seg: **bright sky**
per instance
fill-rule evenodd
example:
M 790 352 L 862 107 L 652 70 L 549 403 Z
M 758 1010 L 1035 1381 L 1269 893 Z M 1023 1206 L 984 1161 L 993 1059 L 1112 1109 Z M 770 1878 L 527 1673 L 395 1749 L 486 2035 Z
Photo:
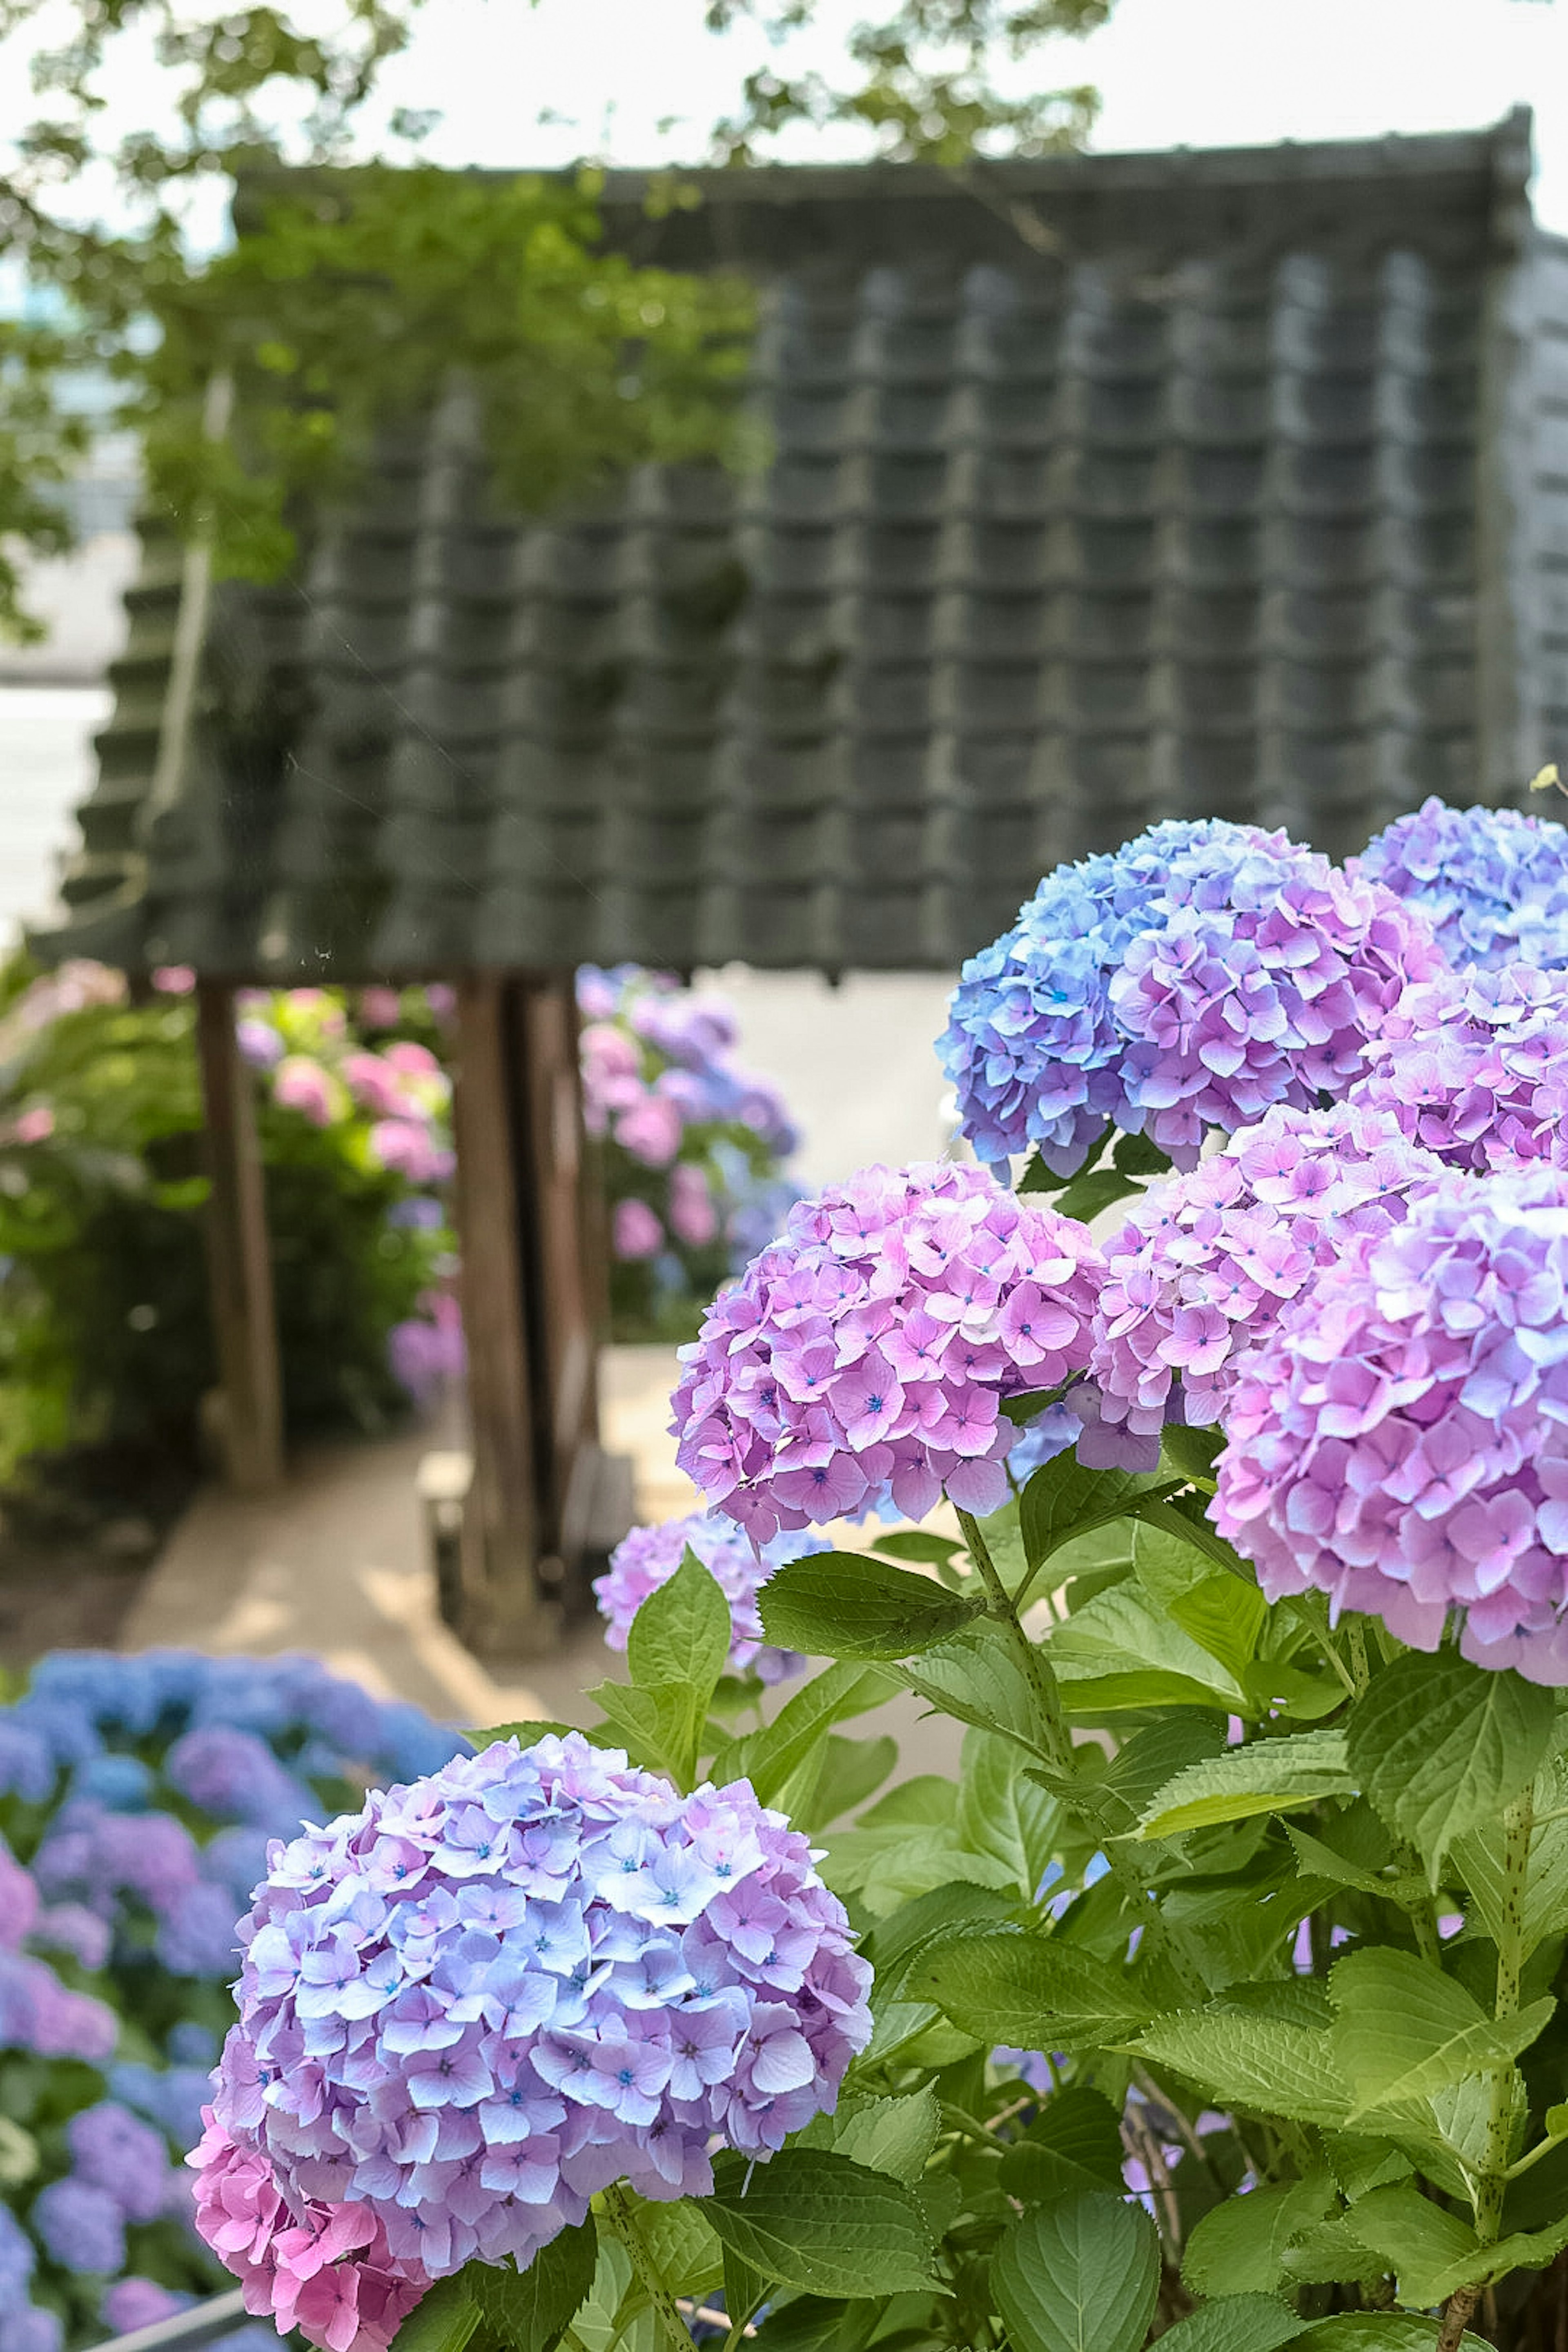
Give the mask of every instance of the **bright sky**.
M 1082 44 L 1063 43 L 1053 54 L 1052 80 L 1096 82 L 1104 100 L 1096 146 L 1105 148 L 1259 143 L 1481 126 L 1521 101 L 1535 108 L 1541 218 L 1568 233 L 1568 0 L 1120 0 L 1109 26 Z M 444 110 L 431 151 L 438 160 L 494 164 L 566 160 L 590 147 L 620 163 L 692 160 L 705 125 L 731 104 L 742 74 L 759 58 L 754 34 L 717 40 L 703 30 L 698 0 L 429 0 L 416 44 L 388 80 L 393 101 Z M 877 13 L 867 0 L 823 0 L 817 29 L 789 56 L 792 63 L 831 52 L 833 28 Z M 566 127 L 535 127 L 542 108 L 572 117 Z M 815 139 L 795 160 L 825 153 Z
M 1119 0 L 1109 26 L 1084 43 L 1061 43 L 1027 69 L 1054 82 L 1090 80 L 1105 101 L 1095 144 L 1101 148 L 1263 143 L 1484 125 L 1521 101 L 1536 110 L 1539 217 L 1568 233 L 1568 0 Z M 384 104 L 438 109 L 444 119 L 427 151 L 439 162 L 499 166 L 564 163 L 588 151 L 621 163 L 700 161 L 708 125 L 734 104 L 742 76 L 770 54 L 751 26 L 719 39 L 704 30 L 702 0 L 426 0 L 413 47 L 385 76 Z M 21 40 L 0 44 L 0 140 L 17 130 L 32 113 L 25 53 L 69 31 L 72 0 L 56 0 Z M 154 123 L 161 110 L 156 68 L 125 58 L 100 132 Z M 812 31 L 783 55 L 785 67 L 832 63 L 839 35 L 857 18 L 879 13 L 873 0 L 820 0 Z M 814 137 L 796 141 L 791 161 L 854 152 Z M 331 0 L 295 0 L 300 17 L 336 14 Z

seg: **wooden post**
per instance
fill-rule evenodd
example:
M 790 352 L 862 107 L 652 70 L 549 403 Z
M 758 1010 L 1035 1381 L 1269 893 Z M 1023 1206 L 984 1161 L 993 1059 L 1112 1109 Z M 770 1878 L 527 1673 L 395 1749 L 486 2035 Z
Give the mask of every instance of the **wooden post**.
M 261 1165 L 251 1076 L 237 1048 L 232 990 L 221 983 L 203 981 L 196 985 L 196 1035 L 205 1117 L 205 1158 L 211 1189 L 204 1226 L 222 1406 L 221 1437 L 228 1480 L 241 1491 L 264 1492 L 281 1482 L 283 1465 L 281 1385 Z
M 464 1528 L 460 1633 L 479 1649 L 538 1650 L 548 1645 L 554 1621 L 542 1596 L 537 1570 L 547 1535 L 543 1526 L 518 1166 L 518 1050 L 506 977 L 486 973 L 467 978 L 458 987 L 458 1072 L 454 1105 L 462 1307 L 468 1362 L 468 1383 L 474 1473 Z

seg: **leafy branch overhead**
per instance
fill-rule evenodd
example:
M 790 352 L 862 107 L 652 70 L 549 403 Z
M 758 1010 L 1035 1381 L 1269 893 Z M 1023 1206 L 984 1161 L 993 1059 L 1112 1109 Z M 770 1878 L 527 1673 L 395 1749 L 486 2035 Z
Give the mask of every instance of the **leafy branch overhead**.
M 643 266 L 635 217 L 605 223 L 598 169 L 532 173 L 521 128 L 517 173 L 439 173 L 416 160 L 437 118 L 400 110 L 377 145 L 370 110 L 384 69 L 414 37 L 421 0 L 344 0 L 329 24 L 268 5 L 185 12 L 172 0 L 69 0 L 69 38 L 47 47 L 57 22 L 40 0 L 5 0 L 0 26 L 15 55 L 36 37 L 30 66 L 39 110 L 0 177 L 0 254 L 21 265 L 30 289 L 27 315 L 0 327 L 0 629 L 25 633 L 24 556 L 58 551 L 70 536 L 62 493 L 91 436 L 69 387 L 83 376 L 110 378 L 121 404 L 114 420 L 142 436 L 152 499 L 213 541 L 220 570 L 269 577 L 292 560 L 300 504 L 331 489 L 382 432 L 426 414 L 453 386 L 488 449 L 500 498 L 526 511 L 597 490 L 642 460 L 708 457 L 744 466 L 758 454 L 735 395 L 752 314 L 752 289 L 722 275 L 692 276 Z M 851 32 L 837 73 L 753 70 L 734 116 L 694 138 L 693 162 L 754 159 L 796 127 L 852 126 L 868 152 L 963 166 L 970 156 L 1037 152 L 1081 140 L 1093 113 L 1085 89 L 1016 98 L 1002 87 L 1037 47 L 1101 22 L 1110 0 L 910 0 L 893 15 Z M 816 25 L 809 0 L 714 0 L 707 26 L 751 32 L 765 58 Z M 121 65 L 151 47 L 165 77 L 164 119 L 116 139 L 106 131 Z M 204 251 L 191 226 L 224 187 L 237 188 L 240 239 L 230 250 Z M 238 399 L 233 433 L 209 440 L 201 422 L 213 377 L 229 377 Z M 697 199 L 668 174 L 651 184 L 650 217 Z

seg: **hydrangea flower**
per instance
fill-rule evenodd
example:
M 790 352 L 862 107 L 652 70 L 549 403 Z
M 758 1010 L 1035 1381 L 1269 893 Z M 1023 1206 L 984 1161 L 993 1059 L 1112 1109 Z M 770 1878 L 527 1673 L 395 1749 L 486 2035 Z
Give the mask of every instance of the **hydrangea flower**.
M 1553 1685 L 1568 1684 L 1568 1174 L 1544 1169 L 1482 1178 L 1447 1175 L 1411 1200 L 1404 1223 L 1359 1237 L 1289 1309 L 1242 1368 L 1231 1402 L 1213 1514 L 1220 1530 L 1257 1564 L 1260 1585 L 1270 1599 L 1316 1587 L 1343 1608 L 1377 1615 L 1408 1645 L 1434 1650 L 1452 1608 L 1462 1612 L 1461 1649 L 1471 1661 Z
M 1522 962 L 1499 970 L 1475 966 L 1411 986 L 1389 1016 L 1384 1035 L 1367 1047 L 1368 1072 L 1352 1088 L 1350 1099 L 1384 1110 L 1397 1118 L 1407 1136 L 1453 1166 L 1480 1172 L 1538 1158 L 1568 1166 L 1568 972 L 1547 972 Z
M 1359 1232 L 1377 1232 L 1404 1215 L 1408 1193 L 1441 1175 L 1441 1161 L 1405 1140 L 1398 1119 L 1384 1110 L 1337 1105 L 1324 1110 L 1275 1109 L 1193 1171 L 1150 1188 L 1105 1248 L 1107 1273 L 1095 1305 L 1089 1382 L 1068 1399 L 1109 1452 L 1112 1432 L 1145 1441 L 1151 1467 L 1179 1383 L 1184 1420 L 1197 1425 L 1220 1421 L 1246 1352 L 1272 1328 L 1283 1309 Z
M 936 1162 L 897 1171 L 876 1167 L 792 1210 L 782 1239 L 762 1253 L 709 1310 L 698 1341 L 681 1351 L 684 1370 L 672 1401 L 679 1465 L 717 1505 L 762 1542 L 780 1530 L 864 1513 L 887 1495 L 907 1517 L 921 1518 L 944 1489 L 959 1506 L 981 1513 L 1000 1506 L 1008 1492 L 1005 1459 L 1017 1433 L 999 1408 L 1004 1396 L 1051 1387 L 1087 1366 L 1089 1328 L 1104 1261 L 1083 1225 L 1005 1190 L 980 1169 Z
M 166 2204 L 171 2174 L 163 2136 L 116 2101 L 106 2100 L 77 2112 L 68 2121 L 66 2136 L 75 2178 L 102 2190 L 111 2198 L 124 2221 L 149 2222 L 157 2219 Z
M 1510 809 L 1455 809 L 1430 796 L 1417 812 L 1397 819 L 1375 837 L 1352 867 L 1427 912 L 1447 961 L 1457 970 L 1474 965 L 1499 969 L 1521 962 L 1543 969 L 1568 969 L 1568 827 Z
M 325 2246 L 324 2261 L 373 2245 L 406 2275 L 444 2276 L 471 2258 L 524 2263 L 563 2228 L 580 2223 L 595 2191 L 621 2179 L 655 2200 L 708 2192 L 716 2141 L 761 2158 L 835 2099 L 846 2066 L 869 2037 L 868 1968 L 854 1953 L 844 1909 L 816 1875 L 807 1842 L 742 1783 L 688 1796 L 574 1733 L 525 1748 L 502 1740 L 415 1785 L 371 1793 L 361 1811 L 279 1847 L 246 1922 L 238 2010 L 216 2076 L 210 2132 L 196 2158 L 202 2234 L 241 2271 L 270 2244 L 281 2280 L 289 2261 L 270 2193 Z
M 1236 1131 L 1278 1103 L 1310 1108 L 1322 1094 L 1340 1096 L 1361 1069 L 1363 1050 L 1405 982 L 1443 968 L 1426 919 L 1371 878 L 1351 877 L 1279 833 L 1213 820 L 1161 824 L 1114 853 L 1055 869 L 1023 909 L 1014 929 L 964 965 L 938 1054 L 957 1091 L 963 1129 L 981 1160 L 994 1165 L 1033 1146 L 1058 1174 L 1075 1169 L 1107 1122 L 1149 1137 L 1180 1166 L 1194 1165 L 1206 1129 Z
M 124 2216 L 117 2198 L 103 2187 L 68 2176 L 47 2184 L 35 2199 L 31 2210 L 32 2223 L 50 2257 L 67 2270 L 92 2274 L 112 2274 L 122 2269 L 125 2262 Z
M 732 1630 L 728 1665 L 736 1675 L 754 1671 L 764 1683 L 774 1684 L 802 1670 L 805 1662 L 800 1654 L 764 1643 L 757 1595 L 771 1571 L 786 1561 L 828 1549 L 826 1538 L 797 1533 L 776 1537 L 759 1550 L 733 1521 L 721 1513 L 698 1511 L 658 1525 L 635 1527 L 611 1552 L 608 1572 L 595 1580 L 593 1587 L 601 1614 L 607 1620 L 606 1644 L 616 1651 L 625 1651 L 633 1619 L 647 1599 L 675 1574 L 689 1546 L 714 1577 L 730 1605 Z

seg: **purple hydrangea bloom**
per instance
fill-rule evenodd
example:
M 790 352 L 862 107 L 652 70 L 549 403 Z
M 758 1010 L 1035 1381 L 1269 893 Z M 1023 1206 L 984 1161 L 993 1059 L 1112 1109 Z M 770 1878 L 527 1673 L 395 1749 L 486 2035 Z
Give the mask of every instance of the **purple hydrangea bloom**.
M 384 2230 L 389 2256 L 441 2277 L 472 2258 L 526 2261 L 562 2229 L 581 2222 L 596 2190 L 623 2179 L 655 2200 L 708 2191 L 715 2141 L 763 2158 L 814 2114 L 832 2106 L 847 2061 L 869 2039 L 868 1969 L 854 1953 L 844 1909 L 816 1875 L 806 1841 L 742 1783 L 686 1796 L 574 1734 L 455 1759 L 428 1780 L 371 1794 L 361 1811 L 274 1849 L 270 1876 L 245 1923 L 239 2010 L 216 2078 L 213 2146 L 257 2152 L 297 2210 L 310 2200 L 363 2207 Z
M 122 2269 L 125 2260 L 124 2219 L 120 2202 L 108 2189 L 79 2178 L 70 2177 L 49 2183 L 34 2200 L 30 2215 L 35 2231 L 51 2258 L 67 2270 L 110 2276 Z
M 67 2126 L 67 2140 L 76 2178 L 108 2192 L 126 2221 L 143 2222 L 156 2219 L 164 2206 L 170 2166 L 162 2135 L 116 2101 L 105 2100 L 76 2113 Z
M 1342 1607 L 1379 1616 L 1408 1645 L 1436 1649 L 1451 1608 L 1462 1612 L 1461 1649 L 1472 1661 L 1551 1685 L 1568 1684 L 1568 1173 L 1541 1169 L 1481 1178 L 1447 1174 L 1411 1200 L 1404 1223 L 1358 1238 L 1288 1310 L 1243 1367 L 1232 1398 L 1213 1515 L 1221 1531 L 1257 1564 L 1260 1586 L 1271 1599 L 1317 1587 Z
M 1368 1072 L 1352 1089 L 1350 1099 L 1395 1115 L 1407 1136 L 1453 1166 L 1480 1172 L 1537 1159 L 1568 1166 L 1568 972 L 1545 972 L 1521 962 L 1500 970 L 1474 966 L 1411 986 L 1390 1015 L 1383 1036 L 1367 1047 Z
M 980 1169 L 937 1163 L 890 1171 L 878 1166 L 792 1210 L 782 1239 L 763 1252 L 710 1308 L 698 1341 L 681 1351 L 685 1370 L 672 1400 L 679 1464 L 722 1510 L 762 1541 L 784 1529 L 863 1514 L 888 1495 L 909 1517 L 922 1518 L 943 1489 L 959 1507 L 984 1513 L 1008 1494 L 1005 1460 L 1017 1433 L 999 1410 L 1003 1396 L 1051 1387 L 1086 1367 L 1093 1299 L 1104 1262 L 1084 1226 L 1005 1190 Z
M 1510 809 L 1455 809 L 1430 796 L 1417 812 L 1396 820 L 1375 836 L 1352 867 L 1427 912 L 1447 961 L 1457 970 L 1470 966 L 1500 968 L 1521 962 L 1542 969 L 1568 969 L 1568 827 Z
M 1281 1311 L 1355 1234 L 1378 1231 L 1404 1215 L 1408 1193 L 1441 1175 L 1441 1161 L 1405 1140 L 1397 1118 L 1383 1110 L 1338 1104 L 1326 1110 L 1276 1109 L 1193 1171 L 1150 1188 L 1105 1249 L 1108 1272 L 1095 1307 L 1089 1385 L 1068 1401 L 1085 1417 L 1149 1441 L 1153 1457 L 1178 1382 L 1186 1422 L 1203 1425 L 1220 1420 L 1247 1353 L 1272 1328 Z
M 21 2049 L 41 2056 L 79 2058 L 92 2063 L 101 2063 L 114 2049 L 119 2028 L 113 2011 L 93 1997 L 68 1990 L 46 1961 L 37 1958 L 0 1949 L 0 2050 Z
M 607 1645 L 624 1652 L 633 1619 L 646 1600 L 675 1574 L 689 1546 L 719 1583 L 730 1605 L 732 1633 L 728 1664 L 736 1675 L 752 1671 L 765 1683 L 777 1683 L 802 1670 L 805 1662 L 800 1654 L 764 1643 L 757 1595 L 769 1574 L 784 1562 L 829 1549 L 826 1538 L 798 1532 L 777 1537 L 759 1549 L 733 1521 L 718 1512 L 698 1512 L 657 1525 L 634 1528 L 611 1554 L 608 1572 L 594 1581 L 600 1613 L 608 1621 Z
M 213 1723 L 193 1727 L 172 1745 L 164 1759 L 164 1770 L 172 1785 L 201 1810 L 222 1821 L 266 1824 L 277 1832 L 290 1830 L 315 1808 L 312 1794 L 279 1762 L 270 1747 L 254 1732 L 230 1725 Z
M 193 2298 L 133 2273 L 119 2280 L 105 2292 L 100 2307 L 102 2321 L 112 2335 L 128 2334 L 159 2323 L 190 2305 Z
M 1107 1123 L 1149 1137 L 1181 1167 L 1194 1164 L 1206 1129 L 1237 1130 L 1279 1102 L 1304 1108 L 1345 1090 L 1402 985 L 1444 968 L 1426 919 L 1372 879 L 1352 877 L 1281 834 L 1213 820 L 1161 824 L 1114 853 L 1055 869 L 1022 910 L 1016 927 L 964 966 L 938 1055 L 957 1089 L 963 1129 L 981 1160 L 994 1164 L 1034 1146 L 1058 1174 L 1074 1170 Z
M 0 2352 L 59 2352 L 64 2340 L 64 2325 L 55 2310 L 26 2304 L 20 2307 L 0 2311 Z
M 7 2205 L 0 2203 L 0 2311 L 22 2302 L 36 2267 L 37 2256 L 31 2242 Z

